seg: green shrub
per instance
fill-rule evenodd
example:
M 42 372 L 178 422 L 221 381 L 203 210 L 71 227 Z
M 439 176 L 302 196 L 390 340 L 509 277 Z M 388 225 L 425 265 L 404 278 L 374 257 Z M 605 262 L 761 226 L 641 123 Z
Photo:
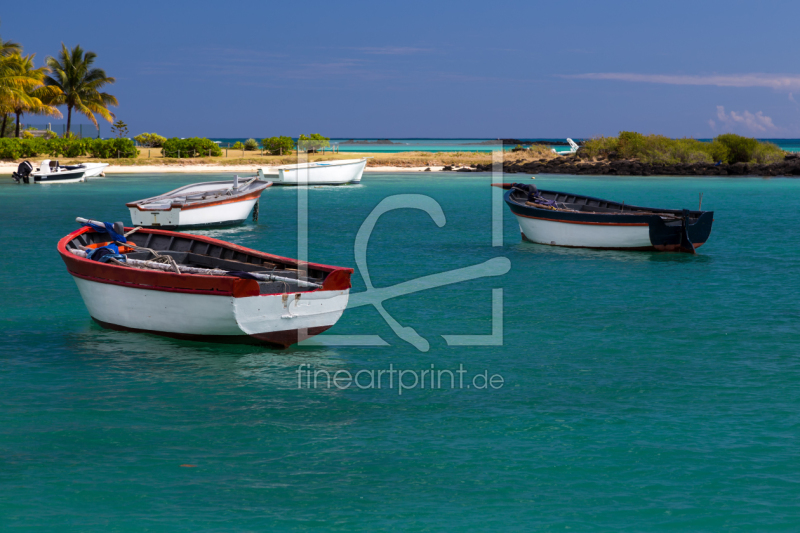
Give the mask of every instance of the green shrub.
M 258 149 L 258 143 L 255 139 L 251 138 L 245 141 L 244 146 L 244 150 L 249 151 L 254 151 Z
M 111 139 L 86 139 L 88 152 L 92 157 L 101 158 L 134 158 L 138 155 L 138 151 L 135 146 L 132 140 L 124 138 L 113 138 Z
M 279 155 L 289 153 L 293 151 L 295 147 L 294 141 L 291 137 L 283 136 L 266 138 L 261 141 L 263 148 L 273 155 Z
M 732 164 L 740 162 L 773 163 L 782 160 L 784 154 L 776 145 L 733 134 L 720 135 L 710 142 L 702 142 L 691 138 L 672 139 L 659 135 L 644 135 L 634 132 L 620 132 L 619 137 L 596 137 L 585 142 L 580 152 L 590 157 L 605 156 L 614 156 L 625 159 L 637 159 L 646 163 L 659 165 L 710 163 L 720 161 Z
M 307 136 L 301 134 L 298 139 L 298 145 L 302 150 L 317 149 L 330 146 L 330 139 L 319 134 L 311 134 Z
M 155 133 L 146 133 L 146 132 L 134 137 L 134 140 L 144 147 L 152 148 L 157 147 L 162 147 L 166 139 L 166 138 Z
M 67 139 L 52 139 L 47 142 L 47 154 L 54 157 L 64 156 L 65 157 L 78 157 L 90 154 L 91 139 L 65 138 Z
M 170 138 L 164 142 L 162 150 L 164 157 L 177 158 L 207 157 L 210 156 L 221 156 L 222 152 L 219 146 L 212 141 L 206 138 L 195 138 L 186 139 L 174 138 Z
M 58 138 L 58 134 L 51 130 L 47 130 L 44 134 L 44 138 L 47 139 L 51 139 Z
M 0 138 L 0 159 L 19 159 L 21 156 L 22 148 L 20 139 L 12 138 Z
M 597 157 L 602 155 L 606 155 L 611 152 L 617 152 L 619 141 L 616 137 L 608 137 L 598 136 L 586 141 L 581 149 L 589 157 Z
M 780 162 L 784 160 L 784 152 L 776 144 L 765 142 L 761 142 L 753 151 L 750 162 L 761 164 L 771 164 Z
M 744 137 L 734 134 L 722 134 L 713 139 L 724 145 L 728 150 L 727 162 L 731 164 L 741 162 L 750 162 L 753 158 L 754 153 L 759 144 L 756 139 Z
M 0 159 L 32 158 L 45 155 L 52 157 L 78 157 L 88 155 L 98 158 L 128 158 L 137 157 L 138 153 L 132 140 L 119 138 L 106 140 L 98 139 L 79 139 L 73 137 L 69 138 L 54 138 L 50 139 L 40 138 L 23 139 L 11 138 L 0 138 Z
M 242 142 L 238 141 L 230 148 L 237 150 L 244 150 L 244 145 Z

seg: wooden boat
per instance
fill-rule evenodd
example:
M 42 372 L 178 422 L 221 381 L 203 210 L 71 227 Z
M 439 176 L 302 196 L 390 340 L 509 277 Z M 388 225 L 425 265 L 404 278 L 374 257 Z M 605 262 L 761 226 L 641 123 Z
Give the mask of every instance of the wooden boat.
M 298 261 L 249 249 L 207 237 L 154 229 L 139 229 L 125 239 L 121 222 L 113 225 L 84 219 L 77 220 L 93 226 L 84 226 L 61 239 L 58 244 L 58 251 L 76 283 L 91 317 L 103 327 L 200 341 L 264 343 L 284 348 L 325 331 L 336 323 L 347 306 L 352 269 Z M 112 246 L 104 246 L 113 241 L 121 242 L 115 254 Z
M 320 162 L 302 163 L 262 168 L 258 170 L 259 178 L 272 180 L 275 185 L 339 185 L 360 182 L 367 162 L 367 158 L 360 159 L 324 161 Z
M 517 219 L 523 239 L 536 243 L 558 246 L 602 249 L 676 251 L 692 253 L 709 239 L 713 220 L 713 212 L 640 207 L 584 196 L 561 192 L 540 190 L 530 184 L 496 184 L 508 190 L 504 196 L 505 201 Z
M 242 223 L 250 214 L 265 188 L 272 186 L 272 182 L 262 182 L 255 176 L 242 184 L 236 176 L 233 181 L 217 181 L 191 184 L 157 196 L 133 202 L 127 203 L 134 226 L 173 228 L 193 226 L 228 225 Z

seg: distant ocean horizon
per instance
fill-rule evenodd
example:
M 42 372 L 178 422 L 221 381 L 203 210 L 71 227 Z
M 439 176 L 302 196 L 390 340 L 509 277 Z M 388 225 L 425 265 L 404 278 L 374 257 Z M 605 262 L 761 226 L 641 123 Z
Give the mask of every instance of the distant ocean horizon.
M 331 145 L 338 145 L 340 152 L 353 152 L 392 153 L 416 151 L 433 152 L 492 151 L 492 147 L 481 143 L 498 139 L 494 138 L 351 138 L 330 138 Z M 782 150 L 790 152 L 800 152 L 800 139 L 759 139 L 760 141 L 771 142 L 779 146 Z M 518 140 L 528 143 L 533 142 L 544 142 L 550 144 L 558 151 L 569 150 L 568 146 L 562 146 L 554 143 L 565 143 L 567 138 L 518 138 Z M 209 137 L 213 140 L 219 142 L 224 146 L 246 141 L 246 137 L 236 138 Z M 349 141 L 361 141 L 365 144 L 342 144 Z M 375 144 L 377 140 L 388 141 L 394 144 Z M 573 138 L 577 142 L 581 142 L 584 138 Z M 711 138 L 698 140 L 711 142 Z M 506 146 L 507 150 L 514 146 Z

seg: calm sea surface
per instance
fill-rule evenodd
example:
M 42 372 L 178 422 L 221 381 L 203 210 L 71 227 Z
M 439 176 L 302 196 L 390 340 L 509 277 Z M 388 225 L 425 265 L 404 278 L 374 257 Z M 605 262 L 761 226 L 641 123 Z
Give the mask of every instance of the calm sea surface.
M 431 343 L 426 353 L 400 339 L 372 306 L 348 310 L 329 334 L 379 335 L 387 346 L 270 348 L 193 343 L 105 330 L 93 323 L 55 248 L 58 239 L 76 227 L 75 216 L 130 222 L 124 202 L 156 194 L 198 179 L 171 175 L 117 177 L 67 185 L 0 185 L 0 266 L 0 530 L 104 531 L 447 530 L 700 531 L 795 531 L 800 520 L 800 275 L 800 180 L 772 179 L 538 177 L 536 185 L 646 205 L 696 208 L 700 191 L 704 207 L 716 211 L 713 235 L 698 255 L 580 251 L 521 243 L 517 225 L 503 205 L 504 247 L 492 247 L 490 178 L 486 175 L 367 174 L 360 186 L 309 190 L 310 260 L 355 267 L 353 240 L 363 220 L 382 199 L 395 194 L 425 194 L 440 203 L 447 220 L 441 229 L 422 210 L 404 209 L 380 217 L 367 250 L 372 282 L 377 288 L 506 256 L 512 265 L 509 274 L 436 288 L 385 301 L 386 312 Z M 259 223 L 202 233 L 280 255 L 296 256 L 296 190 L 272 188 L 262 197 Z M 326 371 L 457 369 L 465 369 L 464 388 L 356 388 L 298 387 L 298 365 Z M 441 335 L 491 335 L 493 289 L 503 288 L 503 345 L 448 346 Z M 503 377 L 501 388 L 465 387 L 482 372 Z M 364 291 L 364 281 L 356 271 L 353 292 Z

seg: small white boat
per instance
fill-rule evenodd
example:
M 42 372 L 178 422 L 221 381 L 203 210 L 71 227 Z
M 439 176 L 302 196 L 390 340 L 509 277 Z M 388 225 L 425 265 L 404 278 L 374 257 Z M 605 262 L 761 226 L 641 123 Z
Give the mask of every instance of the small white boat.
M 217 181 L 191 184 L 161 195 L 125 204 L 130 210 L 131 219 L 134 226 L 173 228 L 192 226 L 229 225 L 240 223 L 247 219 L 265 189 L 271 186 L 273 182 L 262 182 L 256 176 L 241 184 L 238 175 L 232 181 Z
M 207 237 L 148 228 L 133 231 L 120 223 L 112 224 L 78 218 L 84 226 L 61 239 L 58 244 L 58 251 L 75 282 L 91 317 L 105 328 L 146 333 L 205 342 L 241 343 L 263 343 L 284 348 L 323 332 L 335 324 L 347 307 L 352 269 L 297 261 L 265 253 Z
M 85 181 L 86 169 L 81 166 L 60 166 L 58 161 L 52 160 L 44 160 L 39 168 L 29 174 L 36 183 L 75 183 Z
M 340 185 L 360 182 L 368 158 L 360 158 L 362 159 L 325 161 L 317 162 L 292 164 L 258 169 L 259 178 L 272 180 L 275 185 Z
M 552 152 L 558 155 L 572 155 L 576 153 L 580 146 L 570 138 L 566 139 L 570 146 L 569 150 L 562 151 L 558 151 L 555 149 L 551 149 Z
M 84 177 L 87 178 L 96 177 L 104 175 L 104 169 L 110 165 L 107 163 L 81 163 L 83 164 L 73 166 L 76 168 L 80 167 L 85 169 Z M 69 168 L 74 168 L 72 167 L 66 167 Z

